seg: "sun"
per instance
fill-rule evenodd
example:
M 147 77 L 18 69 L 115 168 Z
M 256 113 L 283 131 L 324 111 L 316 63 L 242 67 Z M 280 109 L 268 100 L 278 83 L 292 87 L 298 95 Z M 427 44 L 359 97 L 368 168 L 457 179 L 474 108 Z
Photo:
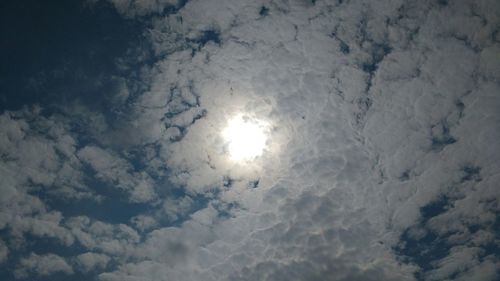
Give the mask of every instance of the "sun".
M 245 116 L 241 114 L 229 120 L 226 128 L 222 131 L 222 135 L 227 145 L 227 149 L 231 160 L 239 162 L 252 160 L 262 155 L 265 148 L 267 139 L 266 132 L 267 125 L 266 122 Z

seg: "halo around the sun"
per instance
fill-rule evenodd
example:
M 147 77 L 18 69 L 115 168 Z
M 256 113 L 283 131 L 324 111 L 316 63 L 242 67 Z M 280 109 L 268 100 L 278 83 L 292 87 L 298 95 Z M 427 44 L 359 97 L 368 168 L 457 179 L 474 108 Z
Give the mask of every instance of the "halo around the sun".
M 252 161 L 263 154 L 266 148 L 268 137 L 269 125 L 267 122 L 242 114 L 237 114 L 228 120 L 226 127 L 223 129 L 222 134 L 225 144 L 226 151 L 231 161 L 238 162 Z

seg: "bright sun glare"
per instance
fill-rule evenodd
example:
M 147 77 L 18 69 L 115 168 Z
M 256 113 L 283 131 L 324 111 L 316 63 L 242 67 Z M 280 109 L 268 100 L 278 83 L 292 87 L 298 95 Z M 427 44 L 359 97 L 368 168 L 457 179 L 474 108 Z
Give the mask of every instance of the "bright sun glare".
M 232 160 L 237 161 L 245 161 L 252 160 L 261 155 L 265 147 L 267 138 L 265 133 L 266 123 L 239 115 L 229 120 L 227 127 L 223 130 L 222 135 L 228 146 L 228 151 Z

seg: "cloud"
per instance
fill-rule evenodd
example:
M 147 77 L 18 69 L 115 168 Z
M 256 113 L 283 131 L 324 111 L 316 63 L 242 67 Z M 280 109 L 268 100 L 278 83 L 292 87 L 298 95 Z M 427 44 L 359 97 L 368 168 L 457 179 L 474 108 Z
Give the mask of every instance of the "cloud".
M 123 224 L 112 224 L 90 219 L 90 218 L 83 216 L 68 218 L 64 226 L 74 235 L 76 241 L 85 249 L 90 250 L 98 250 L 103 253 L 113 256 L 118 259 L 125 259 L 133 253 L 135 245 L 140 242 L 141 237 L 134 229 L 127 225 Z
M 140 231 L 145 232 L 143 231 L 149 230 L 157 226 L 158 224 L 156 220 L 153 217 L 144 215 L 138 215 L 131 218 L 131 222 L 135 227 L 137 229 Z
M 0 154 L 2 158 L 0 165 L 0 190 L 2 194 L 0 201 L 0 228 L 10 234 L 4 238 L 8 245 L 22 245 L 26 234 L 32 235 L 39 238 L 51 238 L 66 246 L 72 245 L 74 238 L 68 230 L 61 226 L 64 217 L 61 212 L 52 209 L 39 197 L 43 196 L 59 199 L 77 199 L 87 198 L 96 199 L 88 187 L 83 184 L 80 161 L 74 155 L 76 143 L 74 139 L 68 132 L 67 124 L 56 116 L 49 118 L 40 116 L 41 108 L 34 107 L 16 112 L 4 112 L 0 117 L 0 127 L 2 131 L 0 139 Z
M 147 31 L 154 52 L 153 61 L 140 71 L 139 78 L 120 80 L 120 94 L 115 97 L 116 108 L 124 117 L 116 121 L 80 106 L 77 114 L 48 119 L 39 112 L 9 112 L 1 115 L 2 189 L 0 228 L 8 228 L 12 237 L 24 233 L 54 238 L 64 246 L 77 245 L 82 252 L 72 257 L 33 254 L 19 261 L 17 277 L 73 271 L 63 258 L 70 258 L 82 273 L 97 275 L 100 280 L 440 280 L 493 280 L 498 277 L 498 194 L 500 101 L 495 53 L 498 48 L 498 16 L 491 7 L 499 6 L 494 0 L 471 3 L 467 1 L 254 1 L 192 0 L 184 3 L 155 1 L 110 1 L 123 16 L 152 22 Z M 126 194 L 127 207 L 141 206 L 133 215 L 119 220 L 110 216 L 103 220 L 85 215 L 66 215 L 33 191 L 49 191 L 63 198 L 92 198 L 90 178 Z M 221 134 L 229 119 L 241 113 L 269 123 L 268 140 L 263 155 L 252 162 L 231 162 Z M 88 127 L 91 137 L 84 138 L 69 127 L 77 116 L 87 116 L 88 120 L 77 124 Z M 48 263 L 58 264 L 50 271 L 44 269 Z
M 19 267 L 15 270 L 14 274 L 16 278 L 26 278 L 33 274 L 43 276 L 47 276 L 56 273 L 73 274 L 73 270 L 71 266 L 65 261 L 65 259 L 57 255 L 52 254 L 42 255 L 38 255 L 32 252 L 29 257 L 21 259 Z
M 74 154 L 76 149 L 76 141 L 69 131 L 68 124 L 59 116 L 45 118 L 39 115 L 43 109 L 35 107 L 18 112 L 6 112 L 0 116 L 0 125 L 4 133 L 0 140 L 0 149 L 3 161 L 4 172 L 15 170 L 23 171 L 16 177 L 18 184 L 25 184 L 30 181 L 33 189 L 33 185 L 41 185 L 47 187 L 46 192 L 51 194 L 68 198 L 76 198 L 91 197 L 91 193 L 83 183 L 80 163 Z
M 88 146 L 78 151 L 78 157 L 84 162 L 90 165 L 95 172 L 97 177 L 108 183 L 112 183 L 114 187 L 127 191 L 130 195 L 130 200 L 134 202 L 147 202 L 155 199 L 156 195 L 152 185 L 152 181 L 146 173 L 134 173 L 130 164 L 125 160 L 114 154 L 95 146 Z
M 422 209 L 444 193 L 473 200 L 475 191 L 458 188 L 465 164 L 481 167 L 493 167 L 498 163 L 485 153 L 491 149 L 478 145 L 477 135 L 464 132 L 483 128 L 489 146 L 494 144 L 494 116 L 488 126 L 471 125 L 481 114 L 475 108 L 489 108 L 485 105 L 474 106 L 472 100 L 479 101 L 494 91 L 490 82 L 478 80 L 477 71 L 482 46 L 493 44 L 487 37 L 473 36 L 478 29 L 488 30 L 466 15 L 471 6 L 459 1 L 442 8 L 428 2 L 412 5 L 401 3 L 346 3 L 335 6 L 319 1 L 309 6 L 299 1 L 284 3 L 232 3 L 191 1 L 178 12 L 183 16 L 182 24 L 171 24 L 168 29 L 158 21 L 156 27 L 155 48 L 169 54 L 149 76 L 155 90 L 147 93 L 148 100 L 166 100 L 165 112 L 171 99 L 165 93 L 173 87 L 196 93 L 199 98 L 198 106 L 207 113 L 197 120 L 188 108 L 179 118 L 174 113 L 163 119 L 166 125 L 179 126 L 180 130 L 169 129 L 171 144 L 160 138 L 164 152 L 159 155 L 173 172 L 169 179 L 192 192 L 208 193 L 214 185 L 219 187 L 221 201 L 236 203 L 243 210 L 230 210 L 229 220 L 214 223 L 215 239 L 200 250 L 187 251 L 194 262 L 189 269 L 211 272 L 214 279 L 254 277 L 263 280 L 297 277 L 305 279 L 328 275 L 334 280 L 378 279 L 411 280 L 420 269 L 418 263 L 400 263 L 401 256 L 392 249 L 399 243 L 405 230 L 422 220 Z M 246 174 L 225 165 L 216 146 L 218 126 L 230 113 L 248 110 L 275 123 L 286 142 L 280 143 L 282 151 L 258 163 L 262 168 Z M 445 231 L 465 231 L 466 225 L 454 230 L 454 225 L 475 209 L 485 225 L 492 224 L 493 215 L 474 204 L 458 204 L 454 206 L 464 211 L 452 219 L 444 214 L 429 220 L 425 227 L 440 226 Z M 170 39 L 187 32 L 190 43 L 199 42 L 200 48 L 192 52 L 178 51 Z M 249 213 L 274 218 L 264 230 L 256 231 L 257 225 L 249 223 Z M 465 184 L 483 188 L 484 199 L 494 200 L 496 192 L 484 180 Z M 241 182 L 264 178 L 256 190 L 246 190 Z M 444 260 L 433 263 L 433 274 L 446 267 L 458 268 L 458 264 L 445 264 Z M 268 15 L 259 21 L 258 9 L 265 4 L 269 9 Z M 169 273 L 186 272 L 185 264 L 176 264 Z M 218 36 L 210 41 L 200 35 L 208 29 Z M 222 177 L 236 179 L 230 188 L 224 189 Z M 457 20 L 451 23 L 440 20 L 445 13 Z M 154 268 L 153 264 L 136 263 L 136 267 Z M 113 274 L 134 275 L 124 268 Z M 274 163 L 279 163 L 278 175 L 272 174 Z M 163 24 L 173 23 L 173 16 L 166 16 Z M 431 232 L 448 237 L 445 232 L 430 228 Z M 223 14 L 216 7 L 222 6 L 227 13 Z M 492 112 L 483 115 L 498 116 Z
M 89 252 L 76 256 L 76 262 L 78 266 L 77 268 L 83 272 L 87 272 L 92 270 L 101 269 L 101 270 L 105 268 L 110 260 L 108 256 L 101 254 Z

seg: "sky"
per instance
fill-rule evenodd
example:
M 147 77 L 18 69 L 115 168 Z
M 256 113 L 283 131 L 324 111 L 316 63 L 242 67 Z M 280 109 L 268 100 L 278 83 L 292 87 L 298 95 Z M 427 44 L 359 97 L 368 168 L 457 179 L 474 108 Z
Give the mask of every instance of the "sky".
M 378 281 L 500 280 L 500 2 L 495 0 L 254 0 L 100 0 L 44 1 L 1 1 L 0 7 L 0 280 L 199 281 L 292 281 Z

